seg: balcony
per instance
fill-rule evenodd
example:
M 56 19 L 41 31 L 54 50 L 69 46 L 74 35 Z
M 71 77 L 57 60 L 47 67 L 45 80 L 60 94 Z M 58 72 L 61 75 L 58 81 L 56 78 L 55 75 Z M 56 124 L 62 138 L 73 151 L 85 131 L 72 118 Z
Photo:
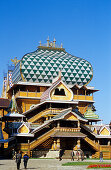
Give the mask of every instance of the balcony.
M 82 100 L 93 101 L 93 96 L 81 95 L 74 95 L 74 100 Z
M 22 91 L 18 91 L 15 96 L 15 98 L 20 97 L 34 98 L 40 98 L 43 92 L 34 92 Z
M 76 128 L 64 127 L 58 127 L 57 126 L 56 131 L 65 132 L 80 132 L 80 128 Z

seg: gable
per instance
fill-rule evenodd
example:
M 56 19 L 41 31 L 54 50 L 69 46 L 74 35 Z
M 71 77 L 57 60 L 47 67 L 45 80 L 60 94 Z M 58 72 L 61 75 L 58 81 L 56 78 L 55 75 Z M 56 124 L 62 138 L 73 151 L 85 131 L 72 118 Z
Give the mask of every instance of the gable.
M 100 135 L 110 135 L 110 134 L 109 130 L 105 127 L 101 130 Z
M 18 130 L 18 133 L 25 133 L 25 134 L 29 133 L 29 129 L 25 124 L 21 126 L 20 126 Z
M 68 114 L 64 117 L 64 119 L 69 120 L 78 120 L 76 116 L 74 114 L 70 113 Z
M 50 98 L 53 100 L 68 100 L 68 101 L 73 99 L 73 94 L 71 90 L 64 84 L 61 82 L 51 91 L 50 96 Z
M 93 131 L 96 135 L 97 133 L 97 131 L 95 127 Z

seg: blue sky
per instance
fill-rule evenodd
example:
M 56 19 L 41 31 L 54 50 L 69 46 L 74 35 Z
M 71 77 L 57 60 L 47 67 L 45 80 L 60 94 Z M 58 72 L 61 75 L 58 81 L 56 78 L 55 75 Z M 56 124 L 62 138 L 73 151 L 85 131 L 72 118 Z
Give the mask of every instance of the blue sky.
M 110 65 L 111 61 L 111 1 L 109 0 L 47 0 L 41 0 L 43 1 L 35 0 L 0 0 L 0 64 L 0 93 L 2 90 L 3 72 L 6 72 L 8 63 L 11 64 L 10 58 L 16 58 L 21 59 L 25 53 L 34 51 L 37 47 L 40 40 L 45 43 L 48 35 L 51 41 L 55 37 L 58 44 L 63 43 L 63 47 L 71 54 L 85 59 L 89 61 L 92 65 L 94 73 L 93 78 L 89 85 L 94 87 L 100 90 L 99 92 L 95 93 L 94 98 L 95 102 L 95 106 L 100 117 L 100 118 L 104 120 L 104 123 L 109 123 L 111 119 L 111 108 L 110 110 L 111 102 L 110 96 L 111 94 L 111 75 L 110 77 L 111 69 Z

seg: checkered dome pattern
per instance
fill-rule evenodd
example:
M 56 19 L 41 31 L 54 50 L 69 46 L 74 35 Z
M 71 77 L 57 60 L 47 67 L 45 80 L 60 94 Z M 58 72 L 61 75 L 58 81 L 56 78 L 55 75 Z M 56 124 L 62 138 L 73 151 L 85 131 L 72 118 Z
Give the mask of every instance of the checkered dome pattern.
M 83 85 L 87 84 L 92 78 L 93 74 L 91 64 L 85 60 L 71 55 L 66 52 L 57 50 L 50 50 L 38 49 L 37 51 L 27 54 L 22 58 L 21 63 L 21 71 L 22 75 L 25 80 L 25 81 L 30 82 L 49 83 L 52 83 L 52 79 L 54 79 L 57 75 L 58 77 L 58 73 L 61 69 L 61 74 L 63 82 L 64 82 L 68 85 L 75 85 L 73 84 Z

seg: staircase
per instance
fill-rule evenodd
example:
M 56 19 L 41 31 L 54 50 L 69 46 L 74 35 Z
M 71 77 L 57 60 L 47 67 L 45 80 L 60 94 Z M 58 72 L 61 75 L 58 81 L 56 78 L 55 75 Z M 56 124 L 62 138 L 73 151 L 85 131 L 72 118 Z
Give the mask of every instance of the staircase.
M 87 137 L 85 137 L 84 140 L 94 148 L 92 149 L 96 149 L 94 150 L 99 151 L 100 147 L 101 146 L 97 143 L 96 143 Z
M 41 115 L 42 116 L 45 114 L 52 114 L 60 112 L 62 109 L 50 108 L 47 109 L 42 111 L 37 114 L 28 120 L 28 122 L 32 122 L 32 123 L 39 119 L 40 117 L 41 119 Z
M 49 138 L 50 138 L 50 136 L 54 133 L 56 128 L 54 128 L 52 129 L 38 138 L 30 143 L 30 150 L 32 150 L 39 145 L 45 141 Z

